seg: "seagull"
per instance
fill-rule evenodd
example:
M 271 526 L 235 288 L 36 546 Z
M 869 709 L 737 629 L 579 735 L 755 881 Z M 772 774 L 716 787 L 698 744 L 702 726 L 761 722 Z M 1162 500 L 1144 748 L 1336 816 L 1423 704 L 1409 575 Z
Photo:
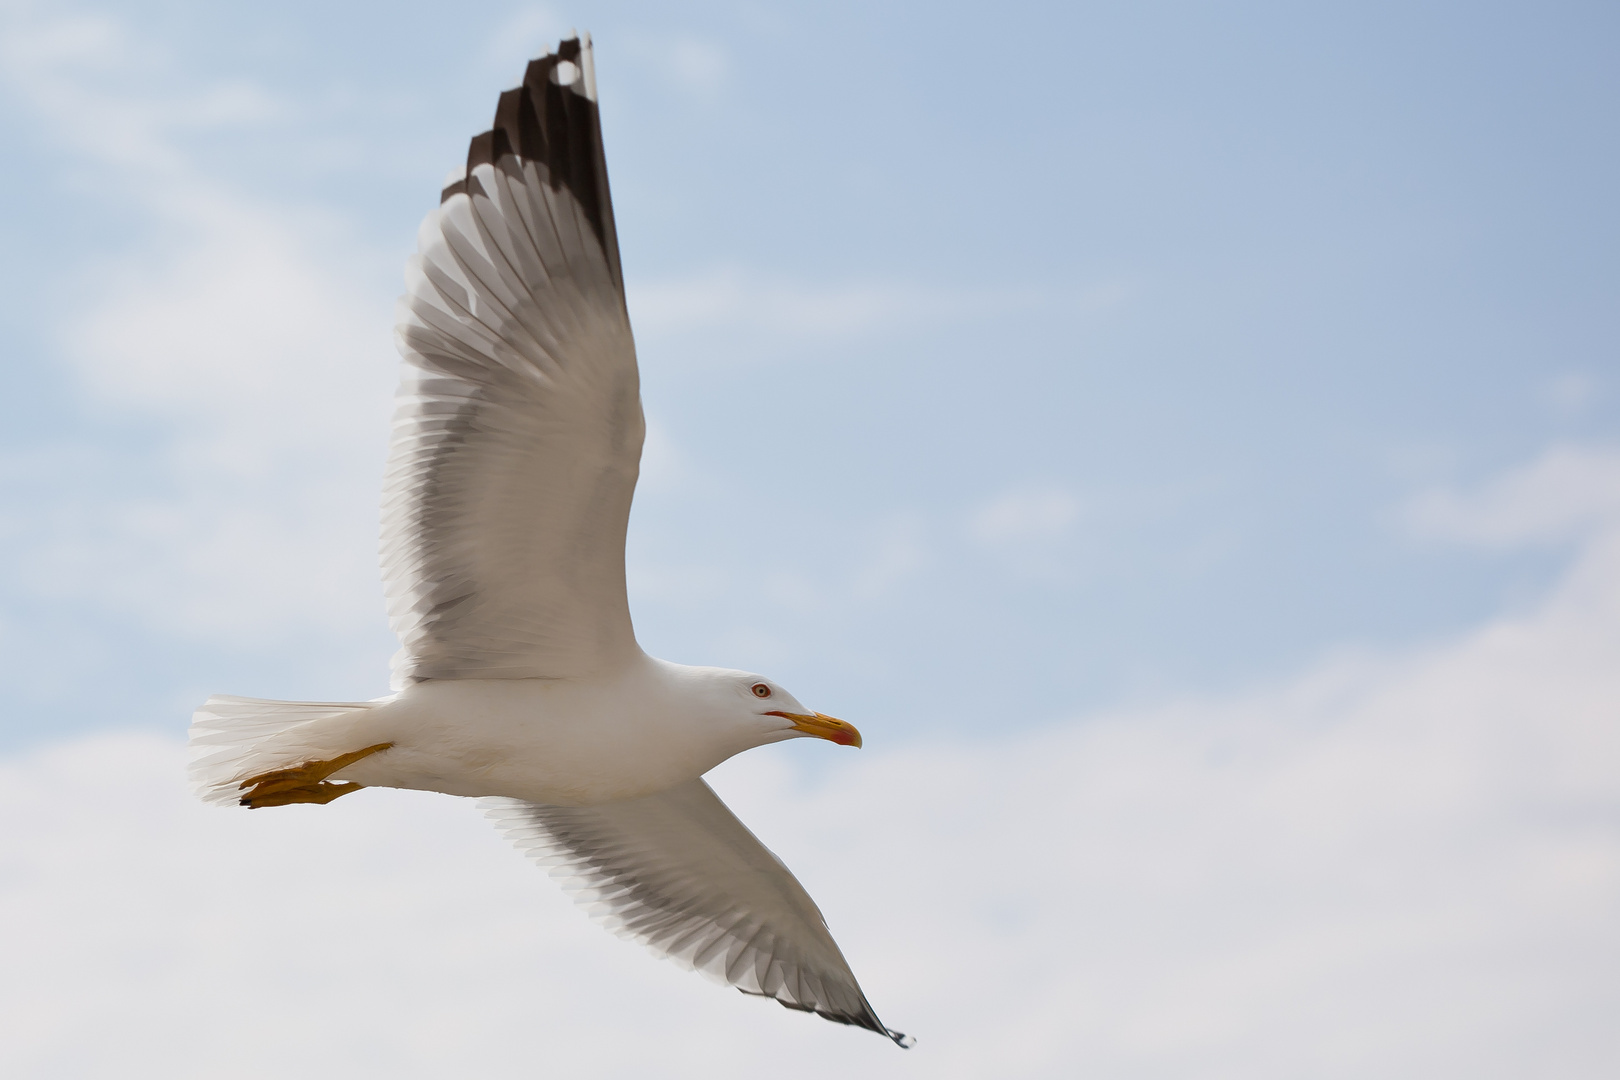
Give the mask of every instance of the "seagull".
M 802 736 L 859 748 L 862 737 L 851 723 L 808 709 L 776 681 L 758 673 L 674 664 L 644 654 L 632 630 L 624 571 L 625 539 L 645 430 L 603 147 L 590 37 L 586 34 L 529 63 L 521 86 L 501 94 L 491 129 L 477 136 L 421 227 L 397 314 L 396 339 L 405 363 L 383 489 L 381 560 L 390 623 L 403 645 L 393 662 L 393 695 L 367 702 L 289 702 L 213 695 L 192 716 L 190 778 L 204 801 L 256 808 L 328 802 L 366 787 L 417 789 L 479 799 L 494 823 L 613 931 L 749 994 L 883 1035 L 905 1048 L 915 1041 L 880 1022 L 807 891 L 706 785 L 701 775 L 743 750 Z

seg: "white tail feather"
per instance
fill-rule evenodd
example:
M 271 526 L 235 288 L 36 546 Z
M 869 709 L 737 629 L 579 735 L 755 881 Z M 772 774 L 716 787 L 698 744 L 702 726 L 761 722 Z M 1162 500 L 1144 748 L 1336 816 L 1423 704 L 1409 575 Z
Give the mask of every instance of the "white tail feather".
M 291 702 L 218 695 L 211 697 L 194 713 L 190 730 L 190 762 L 187 770 L 195 793 L 206 802 L 223 805 L 238 803 L 243 779 L 273 770 L 293 767 L 321 757 L 325 741 L 317 736 L 331 730 L 320 722 L 374 707 L 380 702 Z

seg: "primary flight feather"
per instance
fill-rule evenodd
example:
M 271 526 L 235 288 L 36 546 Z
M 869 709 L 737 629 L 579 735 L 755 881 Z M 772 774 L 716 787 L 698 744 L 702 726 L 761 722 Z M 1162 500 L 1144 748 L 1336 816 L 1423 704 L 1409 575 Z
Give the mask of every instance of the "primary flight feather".
M 411 788 L 484 799 L 490 818 L 615 931 L 739 989 L 912 1044 L 879 1022 L 806 890 L 705 785 L 701 774 L 744 749 L 805 735 L 860 746 L 852 725 L 806 708 L 776 682 L 755 673 L 671 664 L 647 656 L 635 641 L 625 587 L 624 542 L 644 434 L 636 356 L 625 299 L 587 35 L 529 64 L 522 85 L 501 95 L 492 129 L 472 139 L 467 159 L 421 227 L 396 325 L 406 366 L 384 485 L 382 563 L 390 623 L 400 638 L 392 696 L 370 702 L 313 704 L 213 696 L 194 715 L 192 778 L 205 800 L 256 807 L 325 802 L 368 786 Z

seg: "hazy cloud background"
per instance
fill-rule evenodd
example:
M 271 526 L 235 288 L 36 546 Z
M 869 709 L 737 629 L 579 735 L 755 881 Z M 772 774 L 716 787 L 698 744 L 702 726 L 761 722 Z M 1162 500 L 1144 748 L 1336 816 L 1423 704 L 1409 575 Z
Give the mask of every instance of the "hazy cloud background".
M 654 5 L 361 4 L 25 3 L 0 3 L 4 359 L 14 406 L 0 441 L 0 896 L 8 971 L 0 1064 L 17 1076 L 280 1074 L 297 1061 L 393 1075 L 828 1071 L 940 1075 L 1610 1076 L 1620 875 L 1620 400 L 1617 396 L 1616 14 L 1601 5 L 1084 6 Z M 609 154 L 652 433 L 630 541 L 632 601 L 645 645 L 673 659 L 761 667 L 868 734 L 862 756 L 773 747 L 724 767 L 723 791 L 816 893 L 885 1019 L 924 1040 L 912 1053 L 708 987 L 605 937 L 458 803 L 377 791 L 311 812 L 205 813 L 180 788 L 180 739 L 191 706 L 212 690 L 325 700 L 383 693 L 390 651 L 375 568 L 376 500 L 394 372 L 390 315 L 417 221 L 523 61 L 575 25 L 595 32 Z

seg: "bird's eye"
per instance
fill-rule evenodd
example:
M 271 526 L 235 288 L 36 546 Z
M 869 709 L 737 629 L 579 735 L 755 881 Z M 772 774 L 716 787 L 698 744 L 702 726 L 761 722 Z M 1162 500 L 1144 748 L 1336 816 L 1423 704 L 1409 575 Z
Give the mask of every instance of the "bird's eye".
M 755 696 L 762 699 L 769 698 L 772 692 L 769 686 L 763 683 L 757 683 L 752 686 L 751 690 Z

